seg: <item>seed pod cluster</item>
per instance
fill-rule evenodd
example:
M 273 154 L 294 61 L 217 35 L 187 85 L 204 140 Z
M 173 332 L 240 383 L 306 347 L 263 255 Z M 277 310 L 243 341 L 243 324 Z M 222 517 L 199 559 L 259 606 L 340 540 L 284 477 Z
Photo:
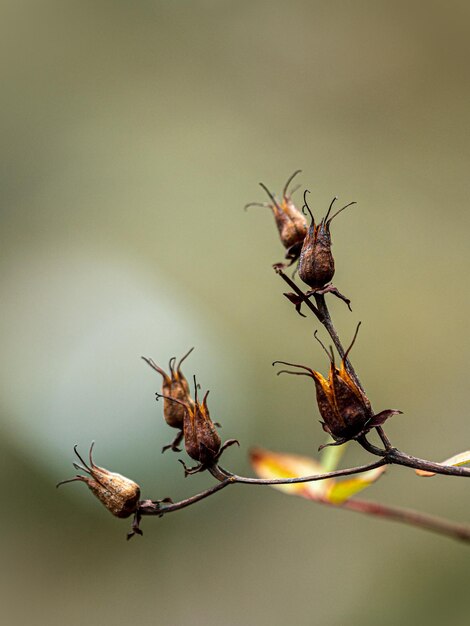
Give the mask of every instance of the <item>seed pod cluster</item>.
M 198 386 L 194 377 L 194 384 L 195 390 L 194 401 L 190 404 L 178 399 L 161 394 L 157 394 L 157 397 L 163 397 L 177 404 L 181 405 L 184 409 L 184 418 L 183 429 L 185 448 L 188 455 L 199 464 L 196 467 L 188 469 L 182 461 L 185 468 L 186 475 L 202 471 L 215 464 L 224 450 L 231 445 L 239 442 L 233 439 L 228 440 L 221 446 L 221 439 L 216 428 L 216 424 L 211 420 L 207 402 L 208 390 L 204 396 L 202 402 L 199 402 L 198 395 Z
M 299 256 L 305 236 L 307 232 L 307 221 L 304 215 L 297 208 L 292 200 L 292 194 L 299 187 L 297 187 L 289 193 L 288 188 L 295 176 L 302 171 L 297 169 L 288 179 L 284 187 L 281 201 L 262 183 L 259 184 L 267 194 L 271 202 L 261 203 L 254 202 L 246 205 L 245 209 L 251 206 L 258 206 L 270 208 L 272 210 L 281 241 L 286 250 L 285 258 L 289 260 L 291 264 L 296 261 Z
M 120 518 L 126 518 L 135 513 L 137 509 L 140 496 L 140 488 L 138 484 L 131 480 L 117 473 L 111 472 L 94 464 L 92 457 L 93 443 L 89 452 L 89 464 L 87 464 L 79 454 L 76 445 L 74 448 L 75 453 L 82 464 L 73 463 L 75 469 L 85 472 L 88 476 L 78 475 L 71 479 L 59 482 L 57 486 L 67 483 L 79 481 L 85 483 L 92 492 L 113 515 Z

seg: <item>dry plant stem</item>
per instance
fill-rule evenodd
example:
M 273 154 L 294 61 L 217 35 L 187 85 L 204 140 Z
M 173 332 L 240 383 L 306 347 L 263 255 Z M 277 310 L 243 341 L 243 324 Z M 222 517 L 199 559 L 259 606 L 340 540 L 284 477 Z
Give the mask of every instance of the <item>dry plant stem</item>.
M 138 512 L 139 518 L 143 516 L 160 516 L 183 509 L 220 491 L 229 485 L 238 483 L 263 485 L 292 484 L 317 480 L 323 480 L 327 478 L 348 475 L 376 468 L 387 463 L 387 459 L 383 458 L 376 463 L 314 476 L 285 479 L 260 479 L 243 477 L 233 474 L 218 466 L 214 466 L 210 471 L 220 482 L 208 489 L 187 499 L 177 502 L 168 504 L 146 500 L 140 502 Z M 470 526 L 451 522 L 447 520 L 407 509 L 399 508 L 353 498 L 340 505 L 335 505 L 326 501 L 320 503 L 337 508 L 342 508 L 374 516 L 383 519 L 399 522 L 422 529 L 429 530 L 459 540 L 470 542 Z
M 138 514 L 142 516 L 155 515 L 161 516 L 164 514 L 176 511 L 187 507 L 210 496 L 226 487 L 234 482 L 228 477 L 225 478 L 212 487 L 200 493 L 178 502 L 168 504 L 150 500 L 144 500 L 139 502 Z
M 360 500 L 354 498 L 347 501 L 337 508 L 342 508 L 374 516 L 382 519 L 399 522 L 443 535 L 447 535 L 448 537 L 466 542 L 470 542 L 470 525 L 455 523 L 445 519 L 426 514 L 423 514 L 413 510 L 385 505 L 378 503 Z
M 327 473 L 301 477 L 273 479 L 261 479 L 239 476 L 228 471 L 216 465 L 207 469 L 219 482 L 218 484 L 189 498 L 180 501 L 175 503 L 165 503 L 149 500 L 144 500 L 139 503 L 139 515 L 163 515 L 189 506 L 212 495 L 231 484 L 242 483 L 246 484 L 267 485 L 292 484 L 317 481 L 351 475 L 364 472 L 386 465 L 388 461 L 385 457 L 378 461 L 365 465 L 333 471 Z
M 330 336 L 341 358 L 344 357 L 345 351 L 331 319 L 324 294 L 314 294 L 316 306 L 312 303 L 310 299 L 280 268 L 276 267 L 275 270 L 296 294 L 303 300 L 306 305 L 314 314 L 325 328 Z M 349 359 L 345 358 L 345 366 L 347 370 L 360 389 L 364 392 L 364 389 Z
M 470 470 L 460 466 L 444 465 L 409 455 L 393 447 L 387 450 L 383 450 L 370 443 L 364 435 L 357 440 L 363 448 L 372 454 L 386 458 L 389 464 L 401 465 L 415 469 L 430 471 L 439 474 L 466 477 L 470 477 Z
M 218 466 L 209 469 L 212 475 L 219 480 L 225 480 L 228 476 L 232 483 L 238 483 L 258 485 L 285 485 L 319 481 L 334 478 L 342 477 L 365 472 L 375 469 L 384 465 L 388 464 L 388 460 L 385 456 L 381 461 L 345 469 L 337 470 L 331 472 L 302 477 L 269 479 L 263 479 L 240 476 L 229 472 Z

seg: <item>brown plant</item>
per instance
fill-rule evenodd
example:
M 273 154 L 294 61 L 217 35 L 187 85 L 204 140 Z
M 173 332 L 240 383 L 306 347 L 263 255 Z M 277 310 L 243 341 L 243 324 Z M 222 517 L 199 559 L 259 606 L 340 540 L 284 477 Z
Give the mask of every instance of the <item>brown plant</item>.
M 74 449 L 82 464 L 73 466 L 86 473 L 61 483 L 83 481 L 112 514 L 118 517 L 134 516 L 129 537 L 142 533 L 140 523 L 143 516 L 163 516 L 190 506 L 233 484 L 268 485 L 311 500 L 407 524 L 470 543 L 470 525 L 457 523 L 418 512 L 356 499 L 355 494 L 379 480 L 386 468 L 394 464 L 410 468 L 422 476 L 443 475 L 470 478 L 470 470 L 462 466 L 470 462 L 470 451 L 456 455 L 440 464 L 410 455 L 393 446 L 383 428 L 385 420 L 401 411 L 389 408 L 376 414 L 349 357 L 359 326 L 349 347 L 345 350 L 330 315 L 325 296 L 331 293 L 350 303 L 331 283 L 335 269 L 331 248 L 330 223 L 338 214 L 353 203 L 346 204 L 329 218 L 336 197 L 321 222 L 316 224 L 304 193 L 305 207 L 312 218 L 308 230 L 305 218 L 292 201 L 287 189 L 299 170 L 287 180 L 281 202 L 261 183 L 270 198 L 271 203 L 250 203 L 269 207 L 273 212 L 282 243 L 291 264 L 299 257 L 299 277 L 311 288 L 305 292 L 283 270 L 284 264 L 275 264 L 274 269 L 292 291 L 285 294 L 302 316 L 301 305 L 305 306 L 329 335 L 341 359 L 340 366 L 336 366 L 333 348 L 327 349 L 314 333 L 329 357 L 330 366 L 327 378 L 311 367 L 278 361 L 302 371 L 287 371 L 292 374 L 309 376 L 314 380 L 317 406 L 324 429 L 333 440 L 319 448 L 335 445 L 322 454 L 337 454 L 319 461 L 258 449 L 252 451 L 251 460 L 258 477 L 239 476 L 220 466 L 220 457 L 225 448 L 239 442 L 232 438 L 222 444 L 217 429 L 218 424 L 212 421 L 207 404 L 207 391 L 201 403 L 198 398 L 198 386 L 194 377 L 194 400 L 190 397 L 189 385 L 180 368 L 190 351 L 176 365 L 174 356 L 170 361 L 170 374 L 165 373 L 152 359 L 143 358 L 162 378 L 162 391 L 155 396 L 164 398 L 163 418 L 170 426 L 179 430 L 174 442 L 166 447 L 178 451 L 177 445 L 184 439 L 186 454 L 198 464 L 188 469 L 182 459 L 186 475 L 206 471 L 217 481 L 204 491 L 177 502 L 167 498 L 160 500 L 140 499 L 140 487 L 131 480 L 94 465 L 91 455 L 88 465 Z M 371 463 L 337 470 L 338 455 L 351 440 L 375 457 Z M 375 429 L 381 445 L 373 444 L 368 438 Z

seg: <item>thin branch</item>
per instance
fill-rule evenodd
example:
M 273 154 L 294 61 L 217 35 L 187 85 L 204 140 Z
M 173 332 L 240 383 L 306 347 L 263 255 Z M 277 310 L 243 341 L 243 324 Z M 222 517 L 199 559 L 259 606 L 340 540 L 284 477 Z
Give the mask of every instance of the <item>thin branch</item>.
M 380 461 L 367 465 L 311 476 L 286 479 L 260 479 L 244 477 L 233 474 L 222 468 L 216 466 L 209 471 L 221 482 L 208 489 L 189 498 L 173 503 L 166 503 L 158 501 L 146 500 L 140 502 L 137 514 L 138 521 L 142 516 L 160 516 L 185 508 L 210 496 L 220 491 L 229 485 L 239 483 L 244 484 L 267 485 L 291 484 L 323 480 L 330 478 L 349 475 L 376 468 L 388 463 L 383 457 Z M 384 519 L 398 522 L 444 535 L 466 542 L 470 542 L 470 525 L 456 523 L 437 517 L 411 510 L 353 498 L 340 505 L 336 505 L 326 500 L 314 500 L 322 504 L 354 511 Z M 132 528 L 139 528 L 138 522 Z
M 321 316 L 319 319 L 327 331 L 331 338 L 341 358 L 345 357 L 345 351 L 331 318 L 326 302 L 325 296 L 322 294 L 314 294 L 316 304 Z M 352 378 L 359 388 L 365 393 L 364 388 L 348 357 L 344 361 L 345 367 Z
M 459 466 L 445 465 L 409 455 L 393 447 L 388 450 L 383 450 L 370 443 L 364 435 L 357 440 L 363 448 L 372 454 L 386 458 L 390 464 L 400 465 L 420 470 L 429 471 L 438 474 L 466 477 L 470 477 L 470 469 Z
M 461 466 L 445 465 L 409 455 L 393 447 L 387 455 L 387 457 L 390 463 L 401 465 L 415 469 L 433 472 L 437 474 L 457 476 L 466 477 L 470 477 L 470 469 Z
M 232 473 L 216 465 L 207 470 L 220 482 L 210 488 L 191 497 L 174 503 L 167 503 L 160 501 L 144 500 L 139 502 L 139 506 L 138 511 L 141 516 L 156 515 L 161 516 L 185 508 L 214 494 L 231 484 L 241 483 L 245 484 L 266 485 L 292 484 L 318 481 L 365 472 L 382 466 L 388 463 L 387 458 L 383 458 L 378 461 L 365 465 L 325 473 L 302 477 L 271 479 L 260 479 L 240 476 Z
M 457 523 L 438 517 L 399 507 L 394 507 L 373 502 L 370 502 L 352 498 L 336 508 L 342 508 L 374 516 L 391 521 L 396 521 L 419 528 L 431 531 L 442 535 L 446 535 L 456 540 L 460 540 L 466 542 L 470 542 L 470 525 Z
M 286 478 L 264 479 L 245 477 L 229 473 L 226 470 L 222 470 L 230 477 L 234 483 L 238 483 L 258 485 L 286 485 L 326 480 L 328 479 L 347 476 L 372 470 L 382 466 L 388 464 L 388 460 L 385 456 L 381 461 L 364 465 L 334 471 L 326 473 L 302 477 Z
M 217 484 L 210 488 L 193 496 L 175 503 L 164 503 L 159 501 L 145 500 L 139 502 L 138 513 L 143 516 L 155 515 L 159 516 L 185 508 L 210 496 L 223 489 L 234 482 L 230 477 L 227 477 Z

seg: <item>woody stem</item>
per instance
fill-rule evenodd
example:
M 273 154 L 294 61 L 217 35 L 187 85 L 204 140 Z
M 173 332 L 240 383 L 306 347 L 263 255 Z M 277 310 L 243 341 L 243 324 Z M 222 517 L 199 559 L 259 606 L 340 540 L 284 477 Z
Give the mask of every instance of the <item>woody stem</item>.
M 276 267 L 275 270 L 296 294 L 304 301 L 307 306 L 314 314 L 327 331 L 331 338 L 341 358 L 344 357 L 345 351 L 337 332 L 334 326 L 323 294 L 314 294 L 316 306 L 311 302 L 309 297 L 297 286 L 295 282 L 286 275 L 280 268 Z M 364 392 L 364 389 L 349 359 L 347 357 L 344 362 L 347 370 L 360 389 Z
M 191 497 L 174 503 L 167 504 L 156 501 L 146 500 L 139 502 L 138 516 L 161 516 L 187 507 L 216 493 L 231 484 L 239 483 L 265 485 L 293 484 L 323 480 L 370 470 L 390 462 L 387 457 L 383 457 L 380 461 L 367 465 L 311 476 L 286 479 L 259 479 L 243 477 L 233 474 L 222 468 L 215 466 L 209 470 L 219 482 L 210 488 Z M 395 521 L 448 536 L 454 539 L 470 542 L 470 526 L 453 522 L 409 509 L 405 509 L 353 498 L 340 505 L 335 505 L 325 500 L 318 500 L 319 503 L 355 511 L 391 521 Z
M 386 458 L 389 464 L 395 464 L 405 466 L 414 469 L 432 472 L 438 474 L 466 477 L 470 477 L 470 469 L 462 467 L 449 465 L 444 465 L 409 455 L 401 451 L 396 448 L 392 447 L 387 450 L 383 450 L 370 443 L 364 435 L 357 440 L 363 448 L 372 454 Z
M 147 500 L 139 501 L 138 513 L 143 516 L 156 515 L 160 516 L 164 514 L 176 511 L 187 507 L 210 496 L 226 487 L 234 482 L 228 477 L 225 478 L 212 487 L 186 499 L 173 503 L 166 504 L 158 501 Z
M 328 479 L 347 476 L 372 470 L 382 466 L 388 464 L 388 459 L 384 457 L 378 461 L 364 465 L 334 471 L 325 473 L 301 477 L 270 479 L 262 479 L 240 476 L 232 473 L 216 465 L 207 469 L 219 482 L 219 483 L 193 496 L 175 503 L 167 503 L 158 501 L 146 500 L 140 501 L 138 511 L 141 516 L 157 515 L 160 516 L 185 508 L 210 496 L 221 490 L 231 484 L 237 483 L 263 485 L 284 485 L 326 480 Z
M 318 481 L 347 476 L 372 470 L 387 464 L 390 461 L 384 456 L 380 461 L 350 468 L 343 469 L 330 472 L 302 477 L 285 478 L 265 479 L 246 477 L 233 474 L 218 466 L 209 469 L 213 476 L 219 480 L 225 480 L 228 476 L 232 482 L 237 483 L 260 485 L 286 485 Z

